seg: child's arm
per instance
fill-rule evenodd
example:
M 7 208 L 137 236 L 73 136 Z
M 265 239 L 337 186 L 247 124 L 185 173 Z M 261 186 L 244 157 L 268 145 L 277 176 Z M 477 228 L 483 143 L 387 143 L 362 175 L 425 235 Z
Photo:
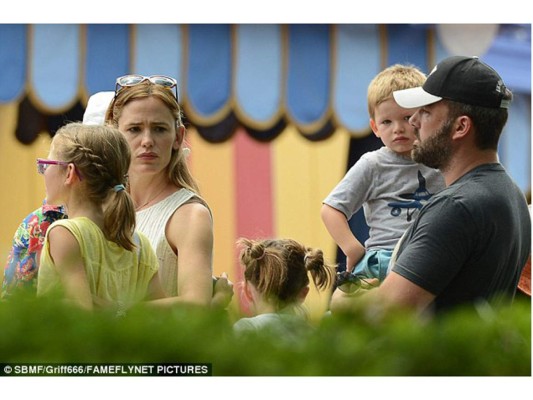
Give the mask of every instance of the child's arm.
M 61 226 L 56 226 L 48 232 L 49 252 L 60 278 L 65 291 L 66 297 L 86 309 L 92 309 L 93 305 L 92 298 L 79 245 L 76 239 L 69 230 Z
M 363 257 L 365 253 L 365 248 L 355 237 L 352 233 L 345 215 L 341 212 L 330 206 L 323 204 L 321 211 L 321 216 L 325 226 L 332 237 L 347 257 L 346 266 L 348 271 L 352 271 L 354 267 Z

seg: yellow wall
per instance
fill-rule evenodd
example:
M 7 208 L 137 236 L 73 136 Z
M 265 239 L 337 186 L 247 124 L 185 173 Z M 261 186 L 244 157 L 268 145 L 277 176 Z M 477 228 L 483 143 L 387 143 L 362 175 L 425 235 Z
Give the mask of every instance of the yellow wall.
M 30 145 L 21 144 L 15 137 L 17 113 L 17 104 L 12 104 L 0 104 L 0 183 L 2 192 L 0 196 L 0 208 L 3 220 L 0 226 L 0 277 L 2 277 L 6 259 L 10 249 L 14 233 L 21 221 L 27 214 L 40 206 L 45 196 L 44 180 L 36 171 L 36 157 L 46 157 L 50 141 L 50 136 L 44 132 Z
M 191 149 L 190 164 L 192 173 L 199 185 L 201 193 L 211 208 L 214 220 L 214 271 L 216 276 L 225 271 L 229 276 L 230 280 L 235 281 L 234 271 L 235 257 L 235 206 L 233 201 L 234 195 L 234 153 L 231 141 L 218 144 L 213 144 L 202 139 L 196 131 L 192 129 L 188 132 L 188 141 Z

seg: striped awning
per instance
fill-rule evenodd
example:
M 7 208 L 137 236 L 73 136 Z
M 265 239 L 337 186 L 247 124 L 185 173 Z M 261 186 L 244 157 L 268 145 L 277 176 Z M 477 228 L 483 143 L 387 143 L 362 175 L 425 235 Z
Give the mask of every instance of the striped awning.
M 340 127 L 357 136 L 369 134 L 366 95 L 367 84 L 382 68 L 395 63 L 412 63 L 426 72 L 440 59 L 456 51 L 453 44 L 469 43 L 469 47 L 456 49 L 475 51 L 500 72 L 508 86 L 515 92 L 530 94 L 531 72 L 530 25 L 425 25 L 401 24 L 387 25 L 365 24 L 342 25 L 312 24 L 279 25 L 275 24 L 194 24 L 188 25 L 166 24 L 64 24 L 0 25 L 0 103 L 21 102 L 17 135 L 22 142 L 31 142 L 43 127 L 53 132 L 65 119 L 79 119 L 89 96 L 98 91 L 113 90 L 116 77 L 127 73 L 171 75 L 180 81 L 180 100 L 189 123 L 195 126 L 202 137 L 211 142 L 222 142 L 232 136 L 237 126 L 244 126 L 249 135 L 261 141 L 273 140 L 289 123 L 310 140 L 324 140 Z

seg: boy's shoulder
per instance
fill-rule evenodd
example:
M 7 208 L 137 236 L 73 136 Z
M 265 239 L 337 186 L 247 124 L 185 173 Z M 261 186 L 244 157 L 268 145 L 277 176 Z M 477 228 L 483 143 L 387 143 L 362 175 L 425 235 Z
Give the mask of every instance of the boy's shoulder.
M 391 161 L 395 161 L 405 159 L 386 146 L 382 146 L 381 148 L 375 150 L 369 151 L 363 154 L 360 159 L 363 159 L 369 162 L 373 162 L 381 164 L 381 163 Z

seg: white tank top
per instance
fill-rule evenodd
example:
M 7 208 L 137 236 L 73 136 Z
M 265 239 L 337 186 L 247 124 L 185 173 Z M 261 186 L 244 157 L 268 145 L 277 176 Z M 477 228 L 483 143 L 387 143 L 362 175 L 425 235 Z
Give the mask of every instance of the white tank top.
M 165 235 L 165 230 L 169 220 L 177 209 L 194 198 L 207 207 L 207 204 L 195 193 L 187 189 L 182 188 L 161 201 L 147 208 L 136 213 L 137 223 L 136 228 L 147 237 L 156 253 L 160 265 L 159 273 L 162 286 L 167 296 L 177 296 L 177 289 L 178 256 L 172 249 Z

